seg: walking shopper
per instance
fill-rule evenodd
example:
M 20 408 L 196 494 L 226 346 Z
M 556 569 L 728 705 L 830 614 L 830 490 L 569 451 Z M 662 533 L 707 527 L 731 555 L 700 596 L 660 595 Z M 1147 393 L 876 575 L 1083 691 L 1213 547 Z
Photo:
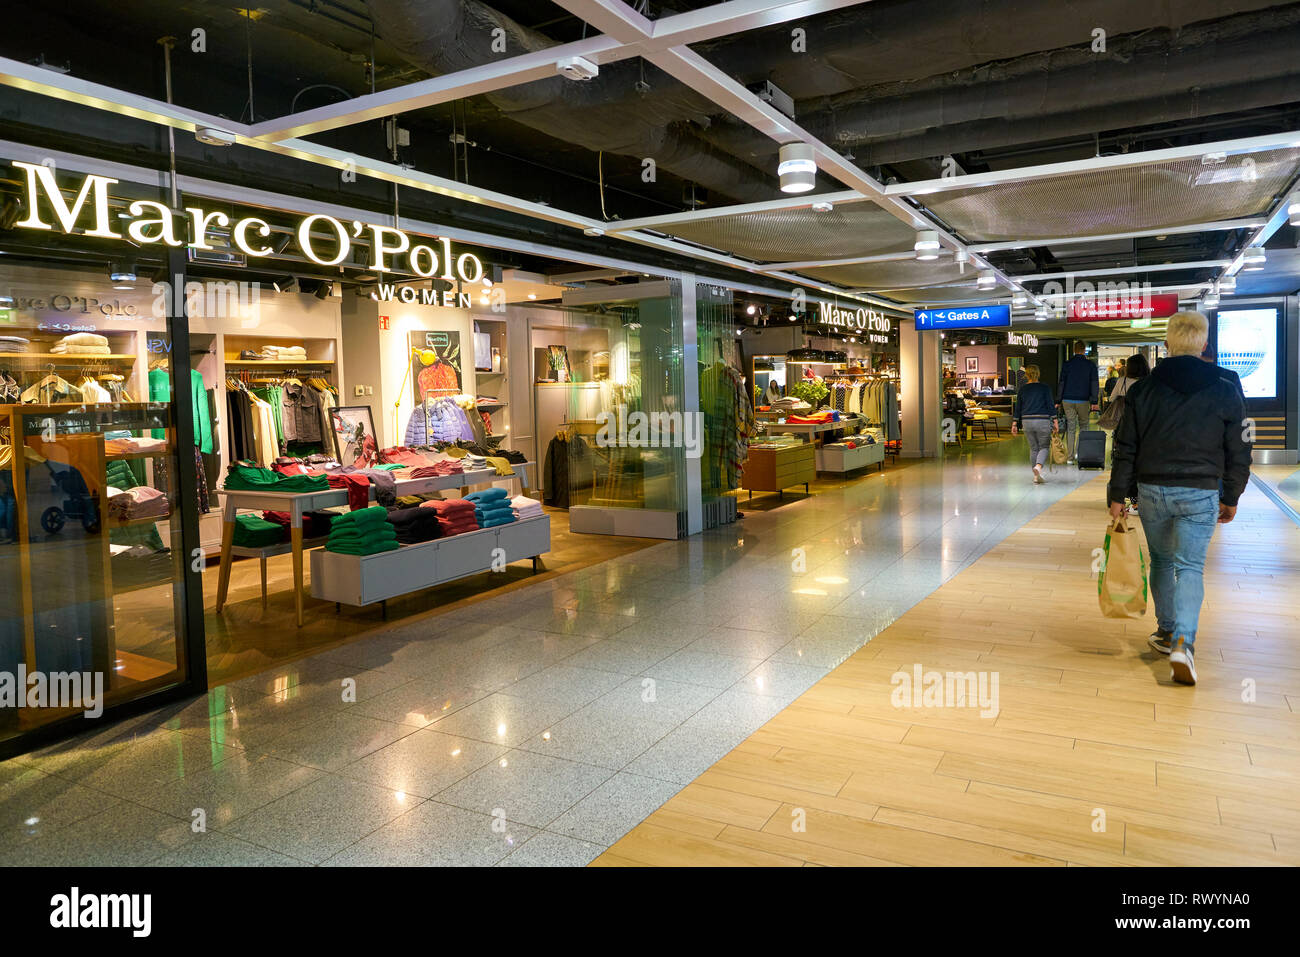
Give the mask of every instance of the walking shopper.
M 1072 358 L 1065 363 L 1061 371 L 1058 386 L 1058 393 L 1066 422 L 1066 442 L 1068 461 L 1075 461 L 1077 454 L 1077 432 L 1088 427 L 1091 411 L 1098 409 L 1099 395 L 1099 377 L 1097 365 L 1085 356 L 1086 346 L 1082 341 L 1075 341 Z
M 1208 320 L 1200 313 L 1180 312 L 1169 319 L 1165 343 L 1170 356 L 1128 390 L 1123 416 L 1115 433 L 1113 464 L 1108 491 L 1111 517 L 1118 518 L 1125 512 L 1124 499 L 1138 489 L 1142 504 L 1142 519 L 1151 559 L 1150 577 L 1158 628 L 1149 638 L 1150 646 L 1170 657 L 1173 681 L 1195 685 L 1194 647 L 1203 592 L 1203 566 L 1216 523 L 1231 523 L 1250 474 L 1251 449 L 1244 436 L 1245 405 L 1233 384 L 1221 376 L 1218 367 L 1200 360 L 1208 335 Z
M 1044 484 L 1042 470 L 1048 459 L 1051 435 L 1055 427 L 1055 405 L 1050 385 L 1040 382 L 1041 370 L 1036 364 L 1025 367 L 1027 381 L 1016 397 L 1014 407 L 1013 435 L 1019 429 L 1023 430 L 1029 443 L 1031 465 L 1034 484 Z

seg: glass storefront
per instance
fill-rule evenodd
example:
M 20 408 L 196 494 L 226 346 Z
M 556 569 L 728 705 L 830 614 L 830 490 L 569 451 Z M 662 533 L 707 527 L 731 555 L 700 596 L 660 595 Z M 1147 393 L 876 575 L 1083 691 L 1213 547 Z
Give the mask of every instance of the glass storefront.
M 185 509 L 193 509 L 203 470 L 194 445 L 182 441 L 175 396 L 189 404 L 188 366 L 183 390 L 172 388 L 173 339 L 166 295 L 155 296 L 151 283 L 137 279 L 149 264 L 113 265 L 117 279 L 89 280 L 85 274 L 37 266 L 0 271 L 0 564 L 0 753 L 8 751 L 19 736 L 63 723 L 69 732 L 113 707 L 165 689 L 183 690 L 194 675 L 187 649 L 189 575 L 182 525 Z

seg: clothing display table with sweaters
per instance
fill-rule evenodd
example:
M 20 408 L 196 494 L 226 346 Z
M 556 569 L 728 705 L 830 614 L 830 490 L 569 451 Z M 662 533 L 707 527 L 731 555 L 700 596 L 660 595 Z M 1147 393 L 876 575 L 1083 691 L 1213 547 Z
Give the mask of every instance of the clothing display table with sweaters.
M 507 563 L 531 558 L 536 572 L 538 557 L 550 550 L 550 519 L 543 515 L 436 539 L 395 550 L 366 555 L 354 555 L 324 550 L 314 551 L 311 556 L 311 595 L 317 599 L 355 606 L 365 606 L 490 570 L 503 570 Z
M 349 505 L 347 489 L 330 489 L 307 492 L 287 492 L 219 489 L 217 493 L 222 498 L 223 524 L 216 611 L 221 612 L 227 600 L 231 564 L 234 557 L 259 557 L 265 569 L 265 557 L 281 554 L 286 550 L 283 544 L 262 549 L 236 548 L 233 539 L 239 510 L 278 511 L 290 514 L 290 541 L 287 549 L 292 555 L 296 620 L 299 627 L 304 624 L 303 601 L 303 555 L 306 545 L 303 535 L 303 515 L 311 511 Z M 395 486 L 397 496 L 425 494 L 459 488 L 463 496 L 469 487 L 493 485 L 514 480 L 516 475 L 500 476 L 493 468 L 424 478 L 397 480 Z M 324 544 L 324 539 L 313 540 L 310 548 Z

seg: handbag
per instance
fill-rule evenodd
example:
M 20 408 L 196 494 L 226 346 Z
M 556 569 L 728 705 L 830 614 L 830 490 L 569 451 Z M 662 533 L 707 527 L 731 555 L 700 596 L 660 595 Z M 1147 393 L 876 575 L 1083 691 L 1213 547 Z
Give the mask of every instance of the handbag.
M 1118 397 L 1112 397 L 1106 408 L 1100 415 L 1098 425 L 1100 429 L 1111 431 L 1116 429 L 1122 417 L 1125 401 L 1122 395 Z
M 1128 522 L 1126 516 L 1122 515 L 1109 524 L 1103 547 L 1104 563 L 1098 576 L 1098 593 L 1100 610 L 1106 618 L 1135 619 L 1145 617 L 1148 600 L 1148 578 L 1146 557 L 1136 528 Z
M 1054 430 L 1051 436 L 1049 450 L 1049 464 L 1053 466 L 1062 465 L 1066 464 L 1068 457 L 1068 453 L 1064 437 L 1059 430 Z

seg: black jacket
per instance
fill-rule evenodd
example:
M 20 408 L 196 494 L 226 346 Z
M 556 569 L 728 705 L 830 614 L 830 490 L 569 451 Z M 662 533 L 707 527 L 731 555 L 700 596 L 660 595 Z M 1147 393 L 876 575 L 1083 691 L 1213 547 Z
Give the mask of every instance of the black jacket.
M 1220 375 L 1221 369 L 1192 355 L 1167 358 L 1128 390 L 1121 420 L 1115 432 L 1112 469 L 1108 489 L 1109 501 L 1116 502 L 1134 494 L 1137 483 L 1220 490 L 1221 502 L 1234 507 L 1248 482 L 1252 448 L 1244 439 L 1245 406 L 1235 385 Z
M 1055 416 L 1055 405 L 1050 387 L 1045 383 L 1027 383 L 1016 397 L 1013 414 L 1015 421 L 1019 426 L 1025 417 L 1036 418 L 1051 418 Z
M 1099 382 L 1097 365 L 1082 354 L 1076 354 L 1063 365 L 1058 382 L 1058 394 L 1061 401 L 1085 401 L 1095 405 L 1099 400 Z

